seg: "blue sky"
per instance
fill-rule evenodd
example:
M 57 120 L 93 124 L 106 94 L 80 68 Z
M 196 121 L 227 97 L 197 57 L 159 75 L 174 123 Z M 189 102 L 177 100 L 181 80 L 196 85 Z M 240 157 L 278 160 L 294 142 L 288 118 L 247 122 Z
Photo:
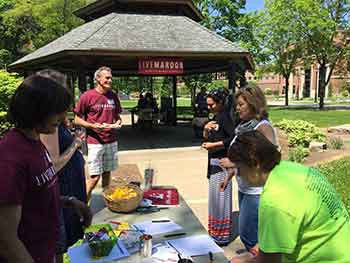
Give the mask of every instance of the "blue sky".
M 264 7 L 264 0 L 246 0 L 246 7 L 245 11 L 248 12 L 257 10 L 265 8 Z

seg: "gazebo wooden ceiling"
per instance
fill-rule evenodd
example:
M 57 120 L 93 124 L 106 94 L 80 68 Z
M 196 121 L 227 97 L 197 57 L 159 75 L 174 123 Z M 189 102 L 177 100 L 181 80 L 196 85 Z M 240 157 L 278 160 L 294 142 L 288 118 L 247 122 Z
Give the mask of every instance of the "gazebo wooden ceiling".
M 248 51 L 210 31 L 196 22 L 203 18 L 190 0 L 99 0 L 75 12 L 76 15 L 82 18 L 87 22 L 41 48 L 11 64 L 8 70 L 20 72 L 34 71 L 43 68 L 50 67 L 69 72 L 92 72 L 101 65 L 109 65 L 116 75 L 133 75 L 138 74 L 138 59 L 145 57 L 174 57 L 184 59 L 184 74 L 191 74 L 205 72 L 227 71 L 233 65 L 241 71 L 253 69 L 253 62 Z

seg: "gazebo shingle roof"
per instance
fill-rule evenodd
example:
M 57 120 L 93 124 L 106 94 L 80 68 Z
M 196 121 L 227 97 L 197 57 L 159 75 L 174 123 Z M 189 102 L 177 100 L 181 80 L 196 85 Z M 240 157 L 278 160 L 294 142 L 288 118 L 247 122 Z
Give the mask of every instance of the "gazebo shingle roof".
M 210 31 L 204 27 L 187 17 L 183 16 L 156 15 L 146 14 L 131 14 L 112 13 L 82 25 L 76 28 L 54 41 L 13 63 L 10 67 L 16 68 L 17 65 L 49 56 L 65 51 L 96 51 L 100 50 L 130 53 L 135 52 L 168 52 L 172 54 L 180 53 L 182 54 L 186 53 L 215 54 L 221 53 L 226 54 L 240 53 L 250 57 L 248 51 L 229 41 L 215 33 Z M 252 66 L 249 60 L 250 68 Z

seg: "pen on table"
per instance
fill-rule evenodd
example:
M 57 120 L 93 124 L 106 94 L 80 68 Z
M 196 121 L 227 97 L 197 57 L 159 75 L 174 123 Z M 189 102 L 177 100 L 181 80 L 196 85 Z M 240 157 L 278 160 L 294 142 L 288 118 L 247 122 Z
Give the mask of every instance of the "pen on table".
M 140 233 L 144 232 L 144 230 L 138 229 L 123 229 L 119 231 L 122 232 L 129 232 L 127 231 L 132 232 L 142 232 Z
M 186 233 L 184 232 L 180 232 L 182 233 L 177 233 L 164 235 L 165 238 L 174 237 L 186 235 Z
M 162 223 L 169 222 L 172 220 L 152 220 L 152 223 Z

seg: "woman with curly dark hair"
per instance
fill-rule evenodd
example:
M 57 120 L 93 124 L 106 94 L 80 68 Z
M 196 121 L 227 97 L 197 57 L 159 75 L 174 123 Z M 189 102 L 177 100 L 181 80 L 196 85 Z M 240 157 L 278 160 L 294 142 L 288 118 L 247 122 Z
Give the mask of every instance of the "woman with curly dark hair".
M 214 114 L 214 118 L 204 126 L 203 136 L 205 141 L 201 146 L 208 151 L 208 167 L 207 176 L 209 180 L 209 205 L 208 232 L 218 245 L 227 245 L 231 240 L 232 218 L 231 220 L 232 206 L 232 186 L 230 182 L 224 191 L 221 191 L 220 186 L 228 174 L 228 170 L 219 165 L 219 159 L 223 158 L 227 156 L 227 150 L 234 133 L 234 123 L 229 112 L 225 111 L 225 103 L 227 99 L 228 93 L 225 89 L 218 89 L 210 92 L 207 96 L 207 101 L 208 109 Z

